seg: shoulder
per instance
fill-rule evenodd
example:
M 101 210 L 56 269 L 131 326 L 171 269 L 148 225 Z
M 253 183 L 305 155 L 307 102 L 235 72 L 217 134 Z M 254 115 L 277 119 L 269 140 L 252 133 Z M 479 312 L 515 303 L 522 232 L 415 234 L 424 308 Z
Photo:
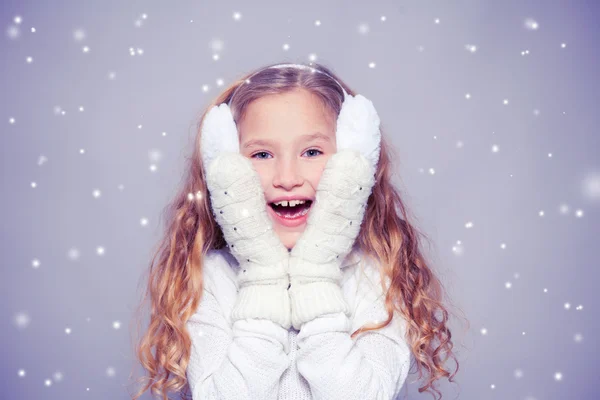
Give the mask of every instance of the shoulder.
M 353 330 L 357 329 L 365 323 L 386 320 L 388 315 L 385 303 L 386 293 L 382 284 L 381 263 L 374 258 L 366 255 L 360 252 L 355 252 L 346 258 L 343 264 L 343 272 L 342 287 L 344 295 L 351 309 L 352 314 L 350 318 Z M 405 323 L 403 318 L 396 310 L 393 325 L 396 327 Z M 386 287 L 390 286 L 390 278 L 384 275 Z
M 235 258 L 231 255 L 227 249 L 211 249 L 204 256 L 202 262 L 202 275 L 203 283 L 202 288 L 203 294 L 199 309 L 203 307 L 221 313 L 227 317 L 229 316 L 237 295 L 237 285 L 236 272 L 239 267 Z
M 212 267 L 222 267 L 226 266 L 232 268 L 237 262 L 235 259 L 227 249 L 224 248 L 220 249 L 209 249 L 204 257 L 203 261 L 207 266 Z
M 342 265 L 342 275 L 343 273 L 342 286 L 346 289 L 354 289 L 355 295 L 361 297 L 368 296 L 374 299 L 385 294 L 381 284 L 381 265 L 375 260 L 359 250 L 355 249 L 346 257 Z
M 207 284 L 218 285 L 228 282 L 234 285 L 236 284 L 236 276 L 239 265 L 234 256 L 226 249 L 209 249 L 203 259 L 202 267 L 204 280 Z

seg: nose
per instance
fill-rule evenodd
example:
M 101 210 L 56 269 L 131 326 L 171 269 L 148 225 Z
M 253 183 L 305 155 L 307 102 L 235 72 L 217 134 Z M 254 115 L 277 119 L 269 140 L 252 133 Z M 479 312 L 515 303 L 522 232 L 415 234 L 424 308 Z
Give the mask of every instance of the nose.
M 276 169 L 273 180 L 273 185 L 276 187 L 280 187 L 286 190 L 290 190 L 297 186 L 301 186 L 303 183 L 303 178 L 299 167 L 297 161 L 293 159 L 289 159 L 285 160 L 280 158 L 280 161 L 276 164 Z

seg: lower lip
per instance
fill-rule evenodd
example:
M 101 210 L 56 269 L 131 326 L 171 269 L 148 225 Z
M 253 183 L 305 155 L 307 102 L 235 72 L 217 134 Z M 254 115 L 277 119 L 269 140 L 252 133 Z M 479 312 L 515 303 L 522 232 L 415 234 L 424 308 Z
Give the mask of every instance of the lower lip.
M 277 214 L 270 205 L 267 204 L 268 211 L 273 218 L 281 225 L 288 227 L 296 227 L 306 223 L 310 210 L 304 215 L 293 218 L 286 218 Z

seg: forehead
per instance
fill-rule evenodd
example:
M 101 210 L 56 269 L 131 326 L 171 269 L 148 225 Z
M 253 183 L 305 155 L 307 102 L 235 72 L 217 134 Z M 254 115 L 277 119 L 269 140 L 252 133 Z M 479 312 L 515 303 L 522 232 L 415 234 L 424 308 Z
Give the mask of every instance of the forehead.
M 283 94 L 267 95 L 255 100 L 247 106 L 242 120 L 238 125 L 241 142 L 259 138 L 280 139 L 288 139 L 317 132 L 321 132 L 334 141 L 336 119 L 334 114 L 320 99 L 317 95 L 306 90 L 298 89 Z

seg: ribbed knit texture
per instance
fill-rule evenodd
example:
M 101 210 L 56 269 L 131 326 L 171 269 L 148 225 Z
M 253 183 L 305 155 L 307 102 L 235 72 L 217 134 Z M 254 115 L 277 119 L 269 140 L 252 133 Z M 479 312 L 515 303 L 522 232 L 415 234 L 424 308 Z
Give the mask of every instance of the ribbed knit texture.
M 186 373 L 193 400 L 287 400 L 332 399 L 338 400 L 397 399 L 410 369 L 411 357 L 410 349 L 405 340 L 406 322 L 398 313 L 386 328 L 360 334 L 355 339 L 349 338 L 352 332 L 367 323 L 386 320 L 387 315 L 377 267 L 357 252 L 351 252 L 341 266 L 341 290 L 350 310 L 349 315 L 341 313 L 323 315 L 304 324 L 299 332 L 292 328 L 288 330 L 267 319 L 241 319 L 233 322 L 231 316 L 238 294 L 237 276 L 242 267 L 227 250 L 210 250 L 203 263 L 204 289 L 200 305 L 186 324 L 192 343 L 190 358 Z
M 291 316 L 290 303 L 288 291 L 289 279 L 284 276 L 278 283 L 265 285 L 247 285 L 241 288 L 238 296 L 236 306 L 232 312 L 232 319 L 236 320 L 250 318 L 261 318 L 268 319 L 277 323 L 286 329 L 291 326 Z
M 340 285 L 342 274 L 338 263 L 317 265 L 293 256 L 290 260 L 290 267 L 291 285 L 289 291 L 291 310 L 291 324 L 298 331 L 302 324 L 324 314 L 342 312 L 348 314 L 350 310 L 343 296 Z

